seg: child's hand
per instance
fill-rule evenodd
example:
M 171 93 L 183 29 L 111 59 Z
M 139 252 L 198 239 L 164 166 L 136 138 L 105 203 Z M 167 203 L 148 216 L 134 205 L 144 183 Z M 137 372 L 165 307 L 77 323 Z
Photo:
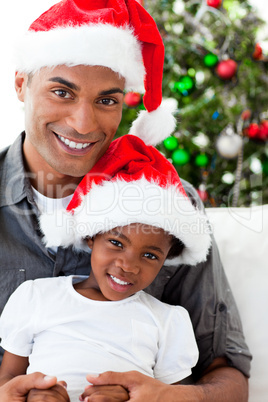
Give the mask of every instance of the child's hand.
M 92 402 L 96 401 L 101 402 L 103 401 L 108 402 L 124 402 L 129 400 L 129 395 L 126 389 L 123 387 L 119 385 L 102 385 L 98 386 L 90 385 L 86 387 L 84 393 L 79 397 L 80 401 L 88 402 Z
M 37 389 L 32 389 L 29 393 L 27 398 L 27 402 L 40 402 L 44 401 L 49 402 L 70 402 L 70 400 L 66 390 L 66 385 L 67 384 L 62 381 L 60 382 L 59 382 L 51 388 L 43 390 Z

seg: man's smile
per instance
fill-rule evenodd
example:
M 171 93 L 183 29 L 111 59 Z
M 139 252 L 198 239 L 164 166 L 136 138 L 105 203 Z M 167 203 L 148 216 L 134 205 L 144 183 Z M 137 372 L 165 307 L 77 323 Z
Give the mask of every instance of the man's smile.
M 88 147 L 94 143 L 88 143 L 76 142 L 63 137 L 56 134 L 59 139 L 66 145 L 70 148 L 73 149 L 84 149 Z

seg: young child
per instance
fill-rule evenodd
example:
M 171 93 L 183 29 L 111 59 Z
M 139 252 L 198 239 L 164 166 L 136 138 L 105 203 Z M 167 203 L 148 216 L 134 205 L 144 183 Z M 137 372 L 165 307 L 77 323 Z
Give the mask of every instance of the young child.
M 40 371 L 67 382 L 71 402 L 77 401 L 87 384 L 86 375 L 100 373 L 108 370 L 117 371 L 136 370 L 170 384 L 178 382 L 189 375 L 198 358 L 198 352 L 189 316 L 183 307 L 165 305 L 142 290 L 150 285 L 164 264 L 186 263 L 193 264 L 205 260 L 210 244 L 209 228 L 205 216 L 192 205 L 185 193 L 175 168 L 154 148 L 146 145 L 139 138 L 129 135 L 113 141 L 106 153 L 82 181 L 75 192 L 67 209 L 56 214 L 45 214 L 39 219 L 47 247 L 72 245 L 77 249 L 91 250 L 92 271 L 89 277 L 63 277 L 39 279 L 23 283 L 10 298 L 2 315 L 0 325 L 1 346 L 6 350 L 0 372 L 0 385 L 19 374 Z

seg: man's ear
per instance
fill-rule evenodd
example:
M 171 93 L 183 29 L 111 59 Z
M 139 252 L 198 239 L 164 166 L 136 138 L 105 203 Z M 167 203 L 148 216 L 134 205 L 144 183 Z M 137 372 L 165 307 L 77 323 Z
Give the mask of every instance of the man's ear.
M 15 88 L 17 95 L 18 99 L 22 102 L 24 102 L 25 92 L 27 84 L 28 77 L 26 73 L 15 72 Z

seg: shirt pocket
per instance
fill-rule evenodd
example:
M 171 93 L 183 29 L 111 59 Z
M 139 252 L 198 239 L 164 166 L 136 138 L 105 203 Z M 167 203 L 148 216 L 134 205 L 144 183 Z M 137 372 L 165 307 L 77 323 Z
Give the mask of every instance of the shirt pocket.
M 14 268 L 12 269 L 1 269 L 0 274 L 0 314 L 2 314 L 3 309 L 11 294 L 16 290 L 18 286 L 26 280 L 26 273 L 25 269 L 18 268 Z

